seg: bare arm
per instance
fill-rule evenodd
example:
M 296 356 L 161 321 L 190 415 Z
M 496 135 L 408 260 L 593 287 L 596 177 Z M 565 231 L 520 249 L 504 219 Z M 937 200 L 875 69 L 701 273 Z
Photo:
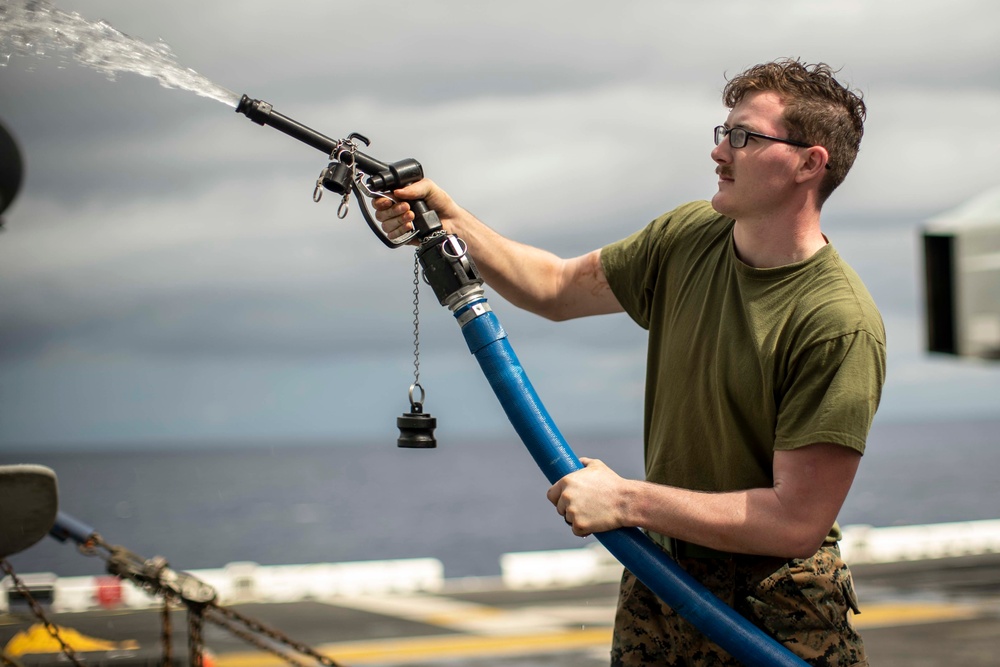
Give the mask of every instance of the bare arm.
M 853 481 L 861 456 L 858 452 L 839 445 L 820 443 L 789 451 L 775 451 L 773 465 L 773 487 L 723 493 L 703 493 L 641 481 L 623 479 L 598 460 L 582 459 L 586 467 L 565 477 L 549 490 L 548 498 L 572 525 L 574 534 L 585 535 L 625 526 L 636 526 L 722 551 L 785 557 L 808 557 L 818 549 L 833 524 Z
M 429 206 L 437 213 L 445 229 L 465 241 L 476 264 L 486 282 L 505 298 L 519 307 L 553 320 L 563 320 L 592 315 L 621 312 L 622 308 L 609 287 L 600 262 L 600 251 L 596 250 L 576 258 L 564 259 L 546 251 L 510 240 L 497 233 L 458 205 L 432 181 L 425 179 L 393 193 L 400 199 L 424 198 Z M 405 201 L 395 204 L 386 198 L 374 201 L 376 216 L 390 237 L 398 236 L 412 227 L 413 214 Z

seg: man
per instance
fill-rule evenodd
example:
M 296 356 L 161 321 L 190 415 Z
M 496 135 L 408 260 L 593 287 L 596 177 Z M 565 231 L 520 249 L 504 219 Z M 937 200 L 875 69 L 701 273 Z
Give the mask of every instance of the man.
M 682 205 L 626 239 L 570 260 L 502 238 L 461 208 L 429 180 L 396 192 L 403 199 L 424 197 L 448 230 L 465 240 L 486 281 L 514 304 L 555 320 L 624 311 L 649 332 L 644 430 L 646 481 L 623 479 L 597 459 L 581 459 L 586 467 L 561 479 L 547 494 L 577 536 L 636 525 L 723 600 L 811 664 L 842 667 L 867 664 L 862 642 L 848 620 L 857 607 L 849 572 L 839 557 L 837 515 L 854 479 L 885 378 L 885 337 L 880 315 L 860 279 L 839 256 L 820 229 L 821 205 L 847 174 L 858 152 L 866 109 L 861 97 L 839 84 L 828 66 L 785 60 L 753 67 L 727 83 L 722 97 L 730 113 L 715 131 L 718 190 L 710 201 Z M 733 665 L 736 661 L 706 640 L 626 571 L 622 582 L 612 650 L 612 665 Z M 378 216 L 389 235 L 401 234 L 412 219 L 408 204 L 377 201 Z

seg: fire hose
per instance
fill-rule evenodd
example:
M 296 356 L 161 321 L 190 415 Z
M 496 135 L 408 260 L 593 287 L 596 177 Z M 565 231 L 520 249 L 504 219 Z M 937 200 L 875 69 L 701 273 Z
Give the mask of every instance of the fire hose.
M 516 432 L 551 484 L 583 467 L 548 413 L 531 384 L 485 296 L 483 282 L 461 239 L 443 230 L 435 212 L 422 200 L 408 201 L 416 216 L 412 232 L 391 241 L 373 219 L 364 198 L 392 197 L 391 192 L 423 178 L 422 166 L 415 160 L 407 159 L 392 163 L 382 162 L 359 151 L 358 142 L 370 144 L 364 136 L 352 133 L 347 139 L 333 140 L 273 110 L 272 104 L 243 96 L 236 110 L 260 125 L 270 126 L 329 155 L 330 162 L 317 179 L 314 200 L 326 189 L 343 196 L 337 215 L 346 216 L 349 198 L 353 193 L 370 228 L 388 248 L 397 248 L 419 240 L 417 258 L 439 302 L 453 313 L 469 346 Z M 608 551 L 661 599 L 706 636 L 743 663 L 752 667 L 802 667 L 808 664 L 750 622 L 701 585 L 637 528 L 621 528 L 594 535 Z M 416 410 L 409 418 L 429 417 Z

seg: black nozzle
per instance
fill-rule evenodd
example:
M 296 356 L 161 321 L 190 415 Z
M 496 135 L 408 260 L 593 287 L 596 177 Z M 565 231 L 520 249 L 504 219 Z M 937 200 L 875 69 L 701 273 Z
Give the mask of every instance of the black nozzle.
M 360 171 L 370 177 L 367 184 L 370 189 L 376 192 L 387 192 L 411 184 L 423 178 L 423 168 L 415 159 L 409 158 L 388 164 L 356 150 L 345 151 L 342 144 L 274 110 L 271 104 L 261 100 L 256 100 L 243 93 L 235 111 L 244 115 L 257 124 L 270 126 L 304 143 L 322 151 L 335 160 L 342 161 L 352 164 Z M 368 145 L 368 138 L 353 132 L 348 139 L 353 143 L 356 139 Z
M 338 142 L 304 125 L 273 110 L 272 104 L 259 100 L 255 100 L 243 93 L 235 111 L 244 115 L 259 125 L 266 125 L 274 128 L 329 155 L 337 148 Z
M 273 109 L 272 105 L 264 101 L 251 99 L 245 94 L 243 94 L 236 108 L 236 112 L 244 114 L 253 121 L 260 125 L 265 125 Z

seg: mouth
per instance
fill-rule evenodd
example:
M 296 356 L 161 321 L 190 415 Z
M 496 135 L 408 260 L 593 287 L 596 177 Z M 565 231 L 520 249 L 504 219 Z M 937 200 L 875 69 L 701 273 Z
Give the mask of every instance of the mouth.
M 719 184 L 733 182 L 734 180 L 731 170 L 722 167 L 718 167 L 715 171 L 719 178 Z

